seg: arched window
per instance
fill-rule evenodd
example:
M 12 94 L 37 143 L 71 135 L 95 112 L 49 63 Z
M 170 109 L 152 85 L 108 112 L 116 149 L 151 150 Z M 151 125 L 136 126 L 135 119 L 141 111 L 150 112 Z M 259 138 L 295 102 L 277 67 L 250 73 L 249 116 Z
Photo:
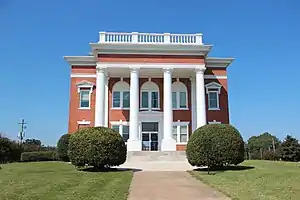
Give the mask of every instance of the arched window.
M 141 109 L 151 110 L 157 110 L 160 108 L 159 101 L 159 88 L 157 84 L 149 80 L 149 81 L 144 83 L 141 88 L 141 93 L 140 97 L 141 97 L 140 102 L 141 106 L 140 104 Z
M 112 108 L 119 109 L 129 109 L 130 105 L 130 87 L 128 83 L 123 81 L 118 81 L 120 82 L 115 83 L 112 90 Z
M 185 84 L 179 81 L 177 81 L 172 84 L 172 104 L 173 110 L 188 109 L 188 103 L 187 88 Z

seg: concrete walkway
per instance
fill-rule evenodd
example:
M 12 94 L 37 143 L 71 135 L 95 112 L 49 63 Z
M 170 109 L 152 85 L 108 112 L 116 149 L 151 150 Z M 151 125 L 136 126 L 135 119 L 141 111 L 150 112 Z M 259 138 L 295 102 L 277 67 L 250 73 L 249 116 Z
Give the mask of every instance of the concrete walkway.
M 175 172 L 165 171 L 161 172 L 145 171 L 141 171 L 139 172 L 135 172 L 133 178 L 130 188 L 129 193 L 128 200 L 231 200 L 229 198 L 219 192 L 204 184 L 200 181 L 194 178 L 187 172 Z

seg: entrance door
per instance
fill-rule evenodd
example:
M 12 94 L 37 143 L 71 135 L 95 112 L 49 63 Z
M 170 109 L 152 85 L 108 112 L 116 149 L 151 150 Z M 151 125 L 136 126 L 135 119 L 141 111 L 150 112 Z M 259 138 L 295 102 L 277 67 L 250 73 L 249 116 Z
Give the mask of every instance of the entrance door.
M 158 151 L 158 122 L 142 122 L 142 150 L 145 151 Z

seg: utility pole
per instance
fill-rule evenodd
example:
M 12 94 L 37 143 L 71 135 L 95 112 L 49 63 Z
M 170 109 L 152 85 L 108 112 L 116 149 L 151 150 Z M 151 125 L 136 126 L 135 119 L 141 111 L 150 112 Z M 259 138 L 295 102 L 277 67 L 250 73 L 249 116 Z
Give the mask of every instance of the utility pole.
M 24 130 L 28 127 L 26 127 L 27 122 L 26 124 L 24 119 L 22 119 L 20 123 L 17 123 L 21 126 L 20 130 L 21 129 L 19 133 L 19 137 L 21 142 L 21 146 L 25 135 L 25 134 Z

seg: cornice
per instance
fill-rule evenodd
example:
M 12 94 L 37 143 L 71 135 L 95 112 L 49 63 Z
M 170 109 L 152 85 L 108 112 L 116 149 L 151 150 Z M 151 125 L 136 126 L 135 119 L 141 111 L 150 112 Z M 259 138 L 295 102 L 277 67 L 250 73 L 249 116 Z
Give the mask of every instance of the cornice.
M 212 45 L 191 45 L 169 44 L 117 44 L 97 43 L 90 43 L 92 50 L 98 54 L 129 54 L 152 55 L 192 55 L 207 56 L 212 47 Z
M 70 66 L 95 66 L 97 61 L 95 57 L 93 56 L 64 56 L 64 59 L 68 62 Z
M 233 62 L 234 58 L 225 58 L 211 57 L 207 57 L 205 60 L 206 67 L 209 68 L 226 68 Z

